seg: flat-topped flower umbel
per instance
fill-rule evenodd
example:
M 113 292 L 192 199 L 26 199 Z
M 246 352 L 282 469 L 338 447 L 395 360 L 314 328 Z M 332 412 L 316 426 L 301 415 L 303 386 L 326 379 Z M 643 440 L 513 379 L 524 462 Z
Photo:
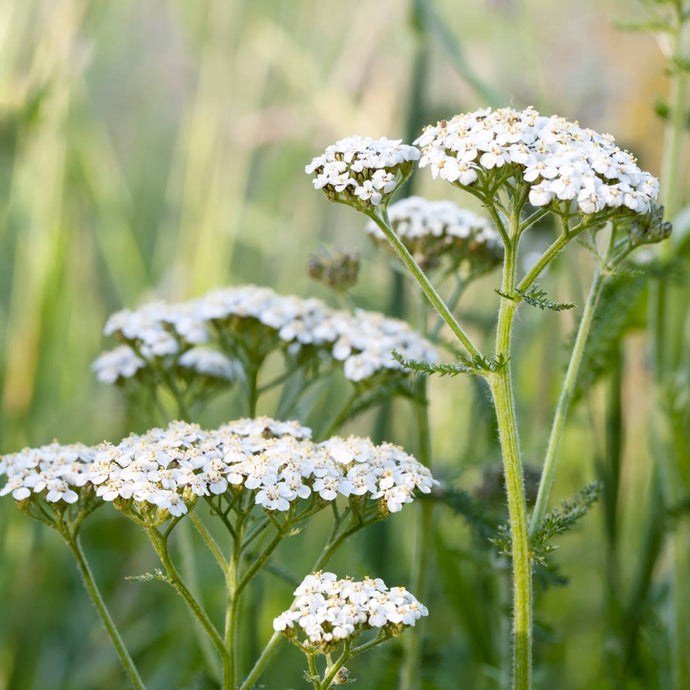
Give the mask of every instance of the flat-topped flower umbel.
M 598 133 L 558 116 L 544 117 L 531 107 L 519 112 L 507 107 L 493 111 L 489 108 L 471 113 L 456 115 L 452 119 L 428 126 L 415 142 L 422 150 L 419 167 L 430 167 L 433 177 L 440 177 L 461 187 L 483 187 L 501 176 L 511 177 L 528 186 L 530 204 L 541 207 L 562 202 L 576 201 L 579 212 L 589 215 L 608 209 L 622 208 L 637 213 L 648 213 L 658 193 L 658 182 L 655 177 L 639 168 L 635 159 L 630 153 L 619 148 L 611 135 Z
M 50 503 L 76 503 L 82 490 L 110 502 L 136 520 L 159 522 L 186 514 L 198 498 L 243 491 L 252 493 L 251 502 L 267 511 L 288 512 L 299 500 L 312 499 L 325 505 L 340 496 L 378 501 L 372 508 L 388 513 L 400 511 L 403 504 L 411 502 L 416 491 L 428 493 L 434 482 L 428 469 L 400 448 L 391 444 L 374 445 L 369 439 L 334 437 L 318 445 L 310 440 L 311 430 L 294 422 L 281 422 L 262 417 L 232 422 L 214 430 L 204 430 L 196 424 L 173 422 L 166 429 L 155 428 L 142 435 L 130 435 L 118 444 L 103 443 L 95 447 L 50 445 L 35 449 L 28 449 L 0 458 L 0 477 L 5 475 L 8 481 L 0 491 L 0 496 L 11 493 L 18 502 L 41 497 Z
M 407 323 L 373 312 L 358 309 L 353 313 L 333 309 L 320 300 L 281 295 L 269 288 L 248 285 L 215 289 L 198 298 L 178 303 L 155 302 L 133 310 L 123 310 L 112 315 L 105 324 L 105 333 L 121 339 L 125 344 L 103 354 L 92 365 L 99 380 L 110 384 L 146 373 L 148 367 L 161 365 L 187 375 L 189 371 L 218 379 L 232 380 L 237 366 L 227 355 L 241 356 L 242 350 L 258 344 L 264 357 L 271 349 L 284 348 L 292 354 L 306 351 L 341 362 L 346 379 L 357 382 L 387 371 L 401 371 L 391 352 L 396 349 L 405 358 L 438 360 L 438 355 L 431 343 L 414 332 Z M 236 352 L 219 352 L 224 346 Z
M 306 639 L 300 645 L 314 651 L 329 652 L 344 640 L 352 641 L 365 631 L 373 629 L 392 635 L 398 634 L 406 627 L 414 626 L 420 618 L 428 615 L 428 609 L 403 587 L 388 588 L 380 578 L 357 581 L 348 578 L 338 580 L 335 574 L 328 572 L 316 572 L 307 576 L 295 591 L 296 600 L 292 608 L 274 619 L 273 626 L 276 631 L 281 631 L 290 639 L 296 638 L 299 628 Z
M 306 173 L 315 175 L 313 182 L 315 189 L 322 189 L 330 200 L 351 205 L 362 211 L 381 205 L 385 206 L 394 192 L 411 173 L 414 161 L 418 160 L 420 155 L 419 150 L 412 146 L 402 144 L 400 140 L 391 140 L 384 137 L 376 140 L 369 137 L 351 136 L 327 147 L 324 153 L 316 157 L 305 168 Z

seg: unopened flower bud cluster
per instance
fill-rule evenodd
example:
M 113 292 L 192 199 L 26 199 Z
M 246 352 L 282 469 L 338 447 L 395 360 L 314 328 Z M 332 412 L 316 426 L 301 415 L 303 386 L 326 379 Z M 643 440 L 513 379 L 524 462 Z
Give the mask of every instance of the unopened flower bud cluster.
M 538 208 L 557 201 L 576 202 L 580 212 L 589 215 L 608 209 L 622 208 L 635 213 L 647 213 L 658 192 L 658 180 L 649 173 L 641 170 L 632 154 L 616 146 L 612 136 L 581 127 L 558 116 L 544 117 L 531 107 L 521 111 L 505 108 L 493 111 L 488 108 L 467 114 L 462 114 L 428 127 L 415 142 L 422 150 L 419 167 L 430 167 L 432 175 L 462 186 L 469 186 L 486 181 L 488 175 L 501 174 L 507 166 L 513 166 L 519 180 L 529 185 L 529 202 Z
M 366 496 L 378 502 L 381 510 L 396 512 L 413 500 L 414 491 L 429 492 L 434 482 L 428 469 L 397 446 L 386 444 L 376 446 L 368 439 L 335 437 L 317 445 L 310 440 L 311 430 L 294 422 L 281 422 L 266 418 L 240 420 L 206 432 L 194 423 L 172 422 L 167 429 L 154 428 L 143 435 L 131 435 L 116 445 L 105 443 L 95 447 L 51 445 L 27 450 L 0 458 L 0 476 L 7 475 L 7 482 L 0 495 L 11 493 L 16 500 L 24 500 L 35 494 L 42 494 L 48 502 L 76 502 L 81 487 L 87 486 L 105 501 L 124 500 L 166 511 L 161 518 L 183 515 L 198 498 L 245 490 L 254 492 L 254 503 L 270 511 L 288 511 L 297 501 L 315 496 L 327 503 L 341 496 Z
M 352 136 L 327 147 L 324 153 L 316 157 L 305 168 L 306 173 L 315 175 L 313 182 L 315 189 L 322 189 L 330 200 L 351 204 L 363 210 L 381 205 L 397 188 L 411 172 L 413 163 L 419 158 L 419 150 L 412 146 L 402 144 L 400 140 L 391 140 L 384 137 L 376 140 L 369 137 Z
M 240 344 L 248 325 L 260 326 L 264 329 L 260 341 L 284 346 L 293 354 L 307 347 L 315 348 L 320 354 L 342 362 L 345 377 L 356 383 L 387 370 L 401 370 L 391 353 L 396 350 L 407 359 L 438 360 L 436 350 L 429 342 L 417 334 L 404 322 L 373 312 L 358 310 L 354 313 L 333 310 L 320 300 L 279 295 L 271 289 L 250 285 L 212 290 L 200 298 L 174 304 L 159 302 L 146 305 L 136 310 L 123 310 L 111 316 L 104 329 L 105 335 L 114 335 L 127 343 L 103 354 L 94 362 L 93 367 L 100 381 L 111 383 L 134 376 L 148 364 L 187 367 L 205 375 L 233 379 L 238 365 L 214 347 L 213 336 L 220 330 L 226 339 Z
M 291 637 L 297 633 L 297 628 L 301 629 L 306 638 L 304 645 L 310 648 L 328 651 L 339 642 L 348 638 L 355 638 L 363 632 L 372 629 L 385 629 L 396 635 L 405 627 L 414 626 L 420 618 L 428 615 L 428 609 L 403 587 L 388 588 L 380 578 L 357 581 L 348 578 L 339 580 L 334 573 L 320 571 L 308 575 L 295 591 L 296 599 L 292 609 L 284 612 L 273 621 L 273 628 Z
M 389 220 L 393 229 L 423 269 L 434 268 L 445 260 L 456 266 L 465 263 L 469 272 L 477 272 L 489 269 L 501 263 L 503 256 L 503 246 L 500 236 L 488 220 L 467 209 L 461 208 L 452 201 L 431 201 L 421 197 L 413 196 L 394 203 L 388 209 Z M 369 221 L 365 229 L 375 241 L 390 246 L 386 237 L 376 223 Z
M 356 251 L 348 250 L 340 250 L 332 254 L 322 250 L 310 257 L 308 267 L 310 277 L 337 291 L 344 291 L 356 284 L 359 275 L 360 261 L 359 255 Z

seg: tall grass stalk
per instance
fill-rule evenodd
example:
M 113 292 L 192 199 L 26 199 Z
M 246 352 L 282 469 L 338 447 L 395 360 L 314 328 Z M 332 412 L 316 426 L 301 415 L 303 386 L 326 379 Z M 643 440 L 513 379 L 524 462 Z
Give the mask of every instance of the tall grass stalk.
M 682 414 L 670 399 L 674 376 L 679 373 L 684 363 L 673 346 L 684 336 L 688 315 L 687 300 L 679 322 L 672 305 L 673 299 L 668 277 L 664 276 L 651 288 L 650 305 L 650 327 L 652 339 L 652 356 L 657 408 L 655 415 L 653 446 L 655 455 L 662 469 L 662 482 L 667 509 L 677 506 L 687 495 L 690 484 L 690 459 L 682 426 Z M 686 3 L 679 1 L 670 3 L 670 26 L 661 43 L 669 66 L 669 107 L 661 170 L 662 201 L 666 217 L 673 222 L 681 209 L 682 199 L 684 148 L 686 137 L 687 82 L 688 73 L 682 62 L 688 60 L 688 38 L 689 24 Z M 673 686 L 677 690 L 690 687 L 690 630 L 688 623 L 690 613 L 690 522 L 686 519 L 678 519 L 672 535 L 672 593 L 669 613 L 671 621 L 670 634 Z M 661 249 L 661 256 L 668 263 L 672 258 L 673 245 L 667 242 Z M 686 301 L 688 292 L 686 287 L 679 296 Z

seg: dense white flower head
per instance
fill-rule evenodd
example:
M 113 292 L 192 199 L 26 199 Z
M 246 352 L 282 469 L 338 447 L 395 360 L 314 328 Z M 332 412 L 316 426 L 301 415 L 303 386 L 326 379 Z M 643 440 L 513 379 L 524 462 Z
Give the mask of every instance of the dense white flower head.
M 6 475 L 7 483 L 0 491 L 0 496 L 11 493 L 16 500 L 28 499 L 32 493 L 45 493 L 47 501 L 76 502 L 80 487 L 87 487 L 103 500 L 133 503 L 141 515 L 153 508 L 160 509 L 160 519 L 183 515 L 199 497 L 242 491 L 253 492 L 253 502 L 267 511 L 288 511 L 298 501 L 311 498 L 326 503 L 339 497 L 361 497 L 375 501 L 373 508 L 385 512 L 396 512 L 413 500 L 415 492 L 429 493 L 434 481 L 428 469 L 400 448 L 390 444 L 375 445 L 368 439 L 334 437 L 318 445 L 310 440 L 311 431 L 295 422 L 285 422 L 262 417 L 235 421 L 214 430 L 204 430 L 196 424 L 173 422 L 166 429 L 155 428 L 142 435 L 132 434 L 116 445 L 103 443 L 96 447 L 52 445 L 0 457 L 0 477 Z
M 235 365 L 218 351 L 217 334 L 221 332 L 224 340 L 240 344 L 249 326 L 262 328 L 258 341 L 264 347 L 284 347 L 293 355 L 304 348 L 316 348 L 320 354 L 342 362 L 345 376 L 356 383 L 386 370 L 400 370 L 400 365 L 391 354 L 396 349 L 405 359 L 438 360 L 438 355 L 432 344 L 417 334 L 404 322 L 373 312 L 358 310 L 354 313 L 333 310 L 320 300 L 279 295 L 271 289 L 249 285 L 215 289 L 200 298 L 176 304 L 158 303 L 116 313 L 106 323 L 105 332 L 125 341 L 126 345 L 100 356 L 93 365 L 100 380 L 113 383 L 133 375 L 146 364 L 189 367 L 200 373 L 219 378 L 232 378 Z
M 581 213 L 588 215 L 615 208 L 627 209 L 634 213 L 647 213 L 658 192 L 658 180 L 649 173 L 641 170 L 632 154 L 616 146 L 612 136 L 581 127 L 558 116 L 544 117 L 531 107 L 521 111 L 505 108 L 493 111 L 488 108 L 471 113 L 458 115 L 435 126 L 428 126 L 415 142 L 422 150 L 419 167 L 430 167 L 432 175 L 462 186 L 474 185 L 477 180 L 509 166 L 515 169 L 514 175 L 529 185 L 529 202 L 536 207 L 560 201 L 575 201 Z
M 397 634 L 406 627 L 414 626 L 420 618 L 428 615 L 428 609 L 403 587 L 388 588 L 380 578 L 356 581 L 349 578 L 338 580 L 336 574 L 321 571 L 309 574 L 294 592 L 296 597 L 293 607 L 273 620 L 274 630 L 283 632 L 289 637 L 295 637 L 299 629 L 305 637 L 304 644 L 312 649 L 328 651 L 345 639 L 354 639 L 365 631 L 373 629 L 384 630 Z
M 384 137 L 376 140 L 369 137 L 351 136 L 327 147 L 324 153 L 316 157 L 305 168 L 306 173 L 315 175 L 313 184 L 316 189 L 323 189 L 329 199 L 349 203 L 363 210 L 369 206 L 378 206 L 388 199 L 410 173 L 414 162 L 419 158 L 419 150 L 412 146 L 402 144 L 400 140 L 391 140 Z
M 503 255 L 503 245 L 499 234 L 488 220 L 469 210 L 461 208 L 452 201 L 431 201 L 416 195 L 396 202 L 389 207 L 388 214 L 392 228 L 423 268 L 432 268 L 445 259 L 455 266 L 466 261 L 469 270 L 485 270 L 500 263 Z M 370 220 L 364 228 L 375 241 L 390 246 L 386 236 L 375 222 Z
M 20 501 L 28 499 L 33 495 L 42 495 L 50 504 L 62 501 L 66 503 L 75 503 L 78 499 L 78 492 L 89 480 L 90 468 L 96 453 L 96 449 L 80 444 L 62 445 L 54 442 L 38 448 L 26 448 L 18 452 L 0 457 L 0 478 L 6 477 L 6 484 L 0 491 L 0 496 L 11 494 L 14 499 Z

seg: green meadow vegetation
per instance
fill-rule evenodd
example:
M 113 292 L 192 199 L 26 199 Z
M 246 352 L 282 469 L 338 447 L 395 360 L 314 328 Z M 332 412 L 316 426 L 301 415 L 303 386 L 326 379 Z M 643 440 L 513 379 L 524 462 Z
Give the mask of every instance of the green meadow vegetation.
M 477 0 L 385 0 L 344 3 L 273 0 L 0 1 L 0 690 L 328 688 L 349 683 L 365 689 L 685 689 L 690 687 L 690 218 L 687 139 L 690 5 L 682 0 Z M 76 447 L 69 481 L 44 485 L 28 471 L 11 485 L 17 452 L 56 441 Z M 294 591 L 304 603 L 350 596 L 338 611 L 377 601 L 356 623 L 325 624 L 325 638 L 298 627 Z M 126 494 L 122 467 L 147 452 L 164 471 Z M 569 162 L 520 158 L 565 143 L 572 146 Z M 471 113 L 473 144 L 456 137 L 460 113 Z M 299 424 L 259 423 L 224 424 L 260 415 Z M 476 132 L 494 122 L 493 149 Z M 120 344 L 119 359 L 92 363 Z M 452 167 L 478 141 L 467 166 Z M 505 151 L 517 142 L 528 147 L 510 159 Z M 254 459 L 274 468 L 262 476 Z

